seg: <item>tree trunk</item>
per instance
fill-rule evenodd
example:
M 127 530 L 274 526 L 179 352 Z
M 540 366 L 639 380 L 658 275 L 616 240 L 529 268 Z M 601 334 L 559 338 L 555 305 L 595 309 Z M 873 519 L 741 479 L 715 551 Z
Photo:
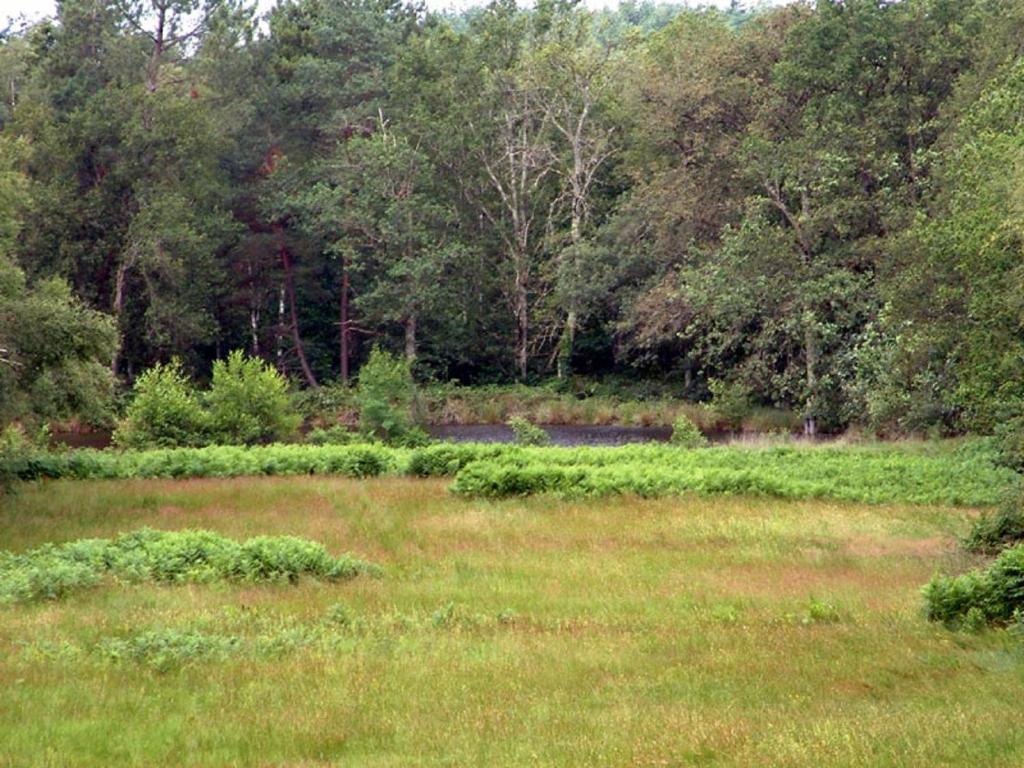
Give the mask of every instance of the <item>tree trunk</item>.
M 120 324 L 124 301 L 124 287 L 127 269 L 127 263 L 122 259 L 117 268 L 115 279 L 115 286 L 112 304 L 112 311 L 118 331 L 120 331 Z M 118 376 L 121 350 L 121 340 L 119 339 L 111 361 L 111 372 L 115 380 Z
M 567 313 L 562 335 L 559 344 L 560 348 L 557 363 L 557 378 L 562 381 L 572 374 L 572 360 L 577 322 L 577 316 L 575 308 L 570 308 Z
M 342 384 L 347 386 L 349 381 L 350 343 L 349 296 L 349 274 L 346 260 L 343 256 L 341 261 L 342 279 L 339 314 L 339 344 L 340 366 L 340 376 Z
M 527 282 L 525 271 L 521 266 L 517 265 L 515 277 L 514 312 L 516 327 L 516 362 L 520 380 L 526 380 L 528 368 L 528 358 L 529 324 Z
M 294 272 L 288 251 L 282 239 L 279 248 L 280 255 L 285 272 L 288 301 L 290 308 L 290 321 L 292 337 L 303 374 L 309 386 L 314 388 L 318 387 L 318 383 L 308 363 L 299 331 L 295 294 Z
M 813 438 L 817 433 L 817 426 L 815 414 L 816 408 L 816 385 L 817 345 L 814 330 L 813 316 L 809 312 L 804 321 L 805 372 L 806 376 L 807 398 L 805 403 L 804 436 Z
M 278 371 L 283 370 L 283 339 L 284 335 L 283 331 L 285 323 L 286 289 L 282 283 L 279 290 L 278 300 L 278 320 L 276 334 L 276 358 Z
M 415 314 L 410 314 L 405 321 L 405 355 L 407 362 L 411 365 L 415 362 L 417 355 L 417 340 L 416 336 L 417 328 L 417 319 Z

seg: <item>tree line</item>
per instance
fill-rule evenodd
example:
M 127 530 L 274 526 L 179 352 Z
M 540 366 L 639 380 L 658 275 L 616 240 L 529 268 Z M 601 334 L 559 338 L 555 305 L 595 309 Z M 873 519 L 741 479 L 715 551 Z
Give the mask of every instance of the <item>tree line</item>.
M 690 398 L 727 387 L 759 403 L 798 410 L 809 432 L 863 423 L 881 431 L 987 431 L 1023 410 L 1024 376 L 1023 291 L 1024 2 L 1014 0 L 827 0 L 748 10 L 735 3 L 726 11 L 631 2 L 596 13 L 564 0 L 542 0 L 529 9 L 504 0 L 458 14 L 436 14 L 400 0 L 287 0 L 261 18 L 238 0 L 61 0 L 53 18 L 7 29 L 0 45 L 0 405 L 3 418 L 93 416 L 112 406 L 116 383 L 130 382 L 151 365 L 177 358 L 199 377 L 235 348 L 262 358 L 307 387 L 350 379 L 375 345 L 406 356 L 420 378 L 473 382 L 610 375 L 669 378 Z

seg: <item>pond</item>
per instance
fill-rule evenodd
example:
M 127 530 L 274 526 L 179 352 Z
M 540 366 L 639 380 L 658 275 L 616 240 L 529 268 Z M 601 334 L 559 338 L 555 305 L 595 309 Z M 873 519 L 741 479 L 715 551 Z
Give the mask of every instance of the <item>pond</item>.
M 670 427 L 639 427 L 608 425 L 539 425 L 549 434 L 552 444 L 562 446 L 613 446 L 633 443 L 656 442 L 668 442 L 672 432 Z M 497 443 L 510 443 L 514 441 L 513 431 L 506 425 L 479 424 L 475 425 L 434 425 L 427 428 L 428 433 L 436 439 L 457 442 Z

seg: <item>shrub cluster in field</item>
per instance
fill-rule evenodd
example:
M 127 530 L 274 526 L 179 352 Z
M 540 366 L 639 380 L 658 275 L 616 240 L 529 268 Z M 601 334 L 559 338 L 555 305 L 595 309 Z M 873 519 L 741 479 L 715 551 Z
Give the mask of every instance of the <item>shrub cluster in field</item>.
M 141 375 L 135 384 L 125 418 L 120 422 L 114 434 L 115 444 L 128 448 L 188 447 L 215 444 L 259 444 L 284 439 L 295 433 L 301 421 L 291 402 L 287 381 L 274 368 L 258 358 L 247 358 L 241 351 L 234 351 L 226 359 L 215 362 L 210 389 L 204 393 L 197 392 L 177 361 L 152 367 Z
M 111 539 L 84 539 L 57 545 L 48 545 L 20 554 L 0 552 L 0 604 L 42 599 L 58 599 L 71 592 L 96 585 L 107 576 L 129 582 L 208 582 L 218 580 L 263 581 L 294 581 L 304 574 L 330 580 L 348 579 L 363 573 L 375 573 L 377 567 L 349 556 L 333 557 L 318 543 L 291 536 L 262 536 L 238 542 L 208 531 L 194 530 L 168 532 L 145 529 Z
M 930 619 L 970 629 L 991 625 L 1004 625 L 1011 622 L 1024 623 L 1024 489 L 1017 487 L 997 510 L 987 512 L 976 519 L 962 543 L 967 552 L 996 557 L 987 566 L 956 576 L 936 575 L 923 590 L 927 614 Z M 1024 469 L 1024 418 L 1010 418 L 1000 427 L 994 439 L 977 442 L 976 446 L 988 448 L 995 452 L 995 463 L 1018 472 Z
M 988 567 L 956 576 L 936 576 L 924 589 L 927 614 L 931 620 L 974 626 L 986 624 L 1005 624 L 1015 620 L 1024 620 L 1024 544 L 1004 549 Z

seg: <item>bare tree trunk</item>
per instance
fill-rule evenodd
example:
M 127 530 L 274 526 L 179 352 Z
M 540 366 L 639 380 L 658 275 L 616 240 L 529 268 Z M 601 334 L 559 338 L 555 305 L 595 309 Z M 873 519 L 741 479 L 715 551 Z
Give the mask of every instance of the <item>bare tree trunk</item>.
M 254 275 L 251 261 L 246 264 L 247 274 L 249 278 L 249 318 L 250 334 L 251 352 L 253 356 L 259 356 L 260 352 L 259 335 L 260 308 L 256 293 L 254 289 Z
M 283 284 L 279 288 L 278 303 L 278 320 L 276 334 L 276 360 L 278 370 L 283 370 L 283 332 L 285 321 L 286 290 Z
M 528 372 L 529 315 L 527 284 L 527 278 L 526 271 L 521 265 L 517 265 L 515 277 L 514 310 L 514 314 L 516 325 L 516 361 L 520 380 L 525 380 Z
M 282 241 L 279 247 L 280 255 L 285 272 L 285 282 L 290 310 L 290 322 L 293 341 L 303 374 L 309 386 L 314 388 L 318 387 L 318 383 L 307 360 L 299 331 L 295 294 L 294 272 L 287 248 Z
M 405 321 L 405 356 L 407 361 L 410 365 L 415 362 L 417 355 L 417 339 L 416 335 L 417 329 L 417 318 L 415 314 L 410 314 Z
M 346 258 L 341 259 L 342 279 L 339 314 L 339 343 L 340 365 L 340 377 L 343 385 L 347 385 L 349 381 L 350 347 L 349 291 L 349 276 Z

